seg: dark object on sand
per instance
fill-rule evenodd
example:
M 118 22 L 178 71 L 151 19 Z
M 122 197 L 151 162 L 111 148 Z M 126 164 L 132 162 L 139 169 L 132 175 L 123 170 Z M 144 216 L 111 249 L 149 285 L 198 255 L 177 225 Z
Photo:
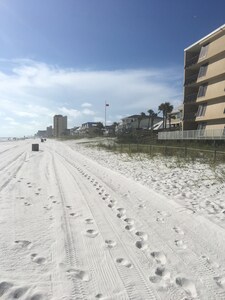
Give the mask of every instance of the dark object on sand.
M 32 144 L 32 151 L 39 151 L 39 144 Z

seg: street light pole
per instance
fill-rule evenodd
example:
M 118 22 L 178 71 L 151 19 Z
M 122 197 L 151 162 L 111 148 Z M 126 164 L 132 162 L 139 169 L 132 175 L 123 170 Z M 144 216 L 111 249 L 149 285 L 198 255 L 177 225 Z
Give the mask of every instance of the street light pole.
M 105 130 L 106 128 L 106 109 L 109 105 L 108 102 L 107 104 L 105 100 Z

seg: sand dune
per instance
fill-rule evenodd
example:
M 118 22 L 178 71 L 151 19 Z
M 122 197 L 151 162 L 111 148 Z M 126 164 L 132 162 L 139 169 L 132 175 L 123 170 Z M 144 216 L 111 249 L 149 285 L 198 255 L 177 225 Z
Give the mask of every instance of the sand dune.
M 213 172 L 206 166 L 199 164 L 183 168 L 173 168 L 160 159 L 148 162 L 144 157 L 138 161 L 126 156 L 120 156 L 83 147 L 74 142 L 65 143 L 53 141 L 41 143 L 39 152 L 31 152 L 31 141 L 4 142 L 0 144 L 0 271 L 0 299 L 40 300 L 45 299 L 175 299 L 225 299 L 225 245 L 224 224 L 225 187 L 219 169 Z

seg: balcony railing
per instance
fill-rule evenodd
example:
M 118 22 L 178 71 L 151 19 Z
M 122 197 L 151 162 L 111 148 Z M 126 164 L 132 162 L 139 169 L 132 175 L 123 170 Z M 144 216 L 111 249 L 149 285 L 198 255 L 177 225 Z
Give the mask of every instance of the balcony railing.
M 189 103 L 194 102 L 196 101 L 198 94 L 199 93 L 191 93 L 193 94 L 186 95 L 184 101 L 185 103 Z
M 219 139 L 221 140 L 225 140 L 225 130 L 223 129 L 209 129 L 207 130 L 204 129 L 200 130 L 189 130 L 183 131 L 163 132 L 159 132 L 158 135 L 158 139 L 163 140 L 196 140 L 200 139 L 211 140 Z
M 194 120 L 196 117 L 196 112 L 192 112 L 188 113 L 189 112 L 186 113 L 185 111 L 184 116 L 184 120 Z
M 199 58 L 199 54 L 197 55 L 196 55 L 193 57 L 192 57 L 186 61 L 186 63 L 185 67 L 188 67 L 192 65 L 197 63 Z
M 186 77 L 185 81 L 185 85 L 191 84 L 196 82 L 198 77 L 198 72 L 190 76 Z

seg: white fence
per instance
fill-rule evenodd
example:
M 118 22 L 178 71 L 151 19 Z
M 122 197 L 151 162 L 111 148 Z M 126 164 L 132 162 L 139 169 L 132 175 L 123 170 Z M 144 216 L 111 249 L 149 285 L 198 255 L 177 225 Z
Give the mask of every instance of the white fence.
M 158 132 L 158 139 L 161 140 L 193 140 L 205 139 L 206 140 L 225 139 L 225 130 L 221 129 L 211 129 L 207 130 L 196 130 L 178 131 Z

